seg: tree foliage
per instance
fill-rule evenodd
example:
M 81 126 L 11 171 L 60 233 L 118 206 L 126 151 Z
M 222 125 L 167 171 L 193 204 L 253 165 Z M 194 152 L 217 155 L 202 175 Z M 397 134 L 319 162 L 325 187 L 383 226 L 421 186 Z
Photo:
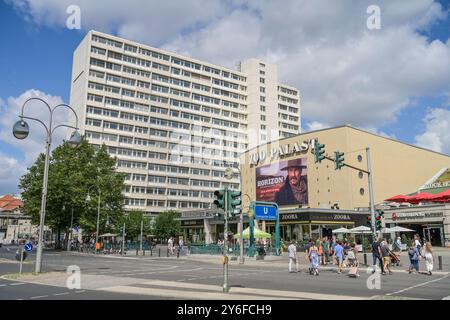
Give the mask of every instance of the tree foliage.
M 66 142 L 54 149 L 50 157 L 48 183 L 45 224 L 59 233 L 70 229 L 72 207 L 73 209 L 73 227 L 80 227 L 85 231 L 95 234 L 97 221 L 98 195 L 100 191 L 100 233 L 108 229 L 107 218 L 112 225 L 122 219 L 124 199 L 122 192 L 124 185 L 124 175 L 116 172 L 116 160 L 108 155 L 105 144 L 97 151 L 83 138 L 78 148 L 71 148 Z M 22 196 L 26 212 L 31 215 L 33 224 L 39 224 L 39 217 L 41 202 L 45 154 L 40 154 L 34 164 L 30 167 L 25 175 L 21 177 L 19 186 L 22 191 Z M 86 201 L 88 192 L 92 200 Z
M 180 213 L 175 211 L 167 211 L 162 213 L 161 213 L 156 217 L 152 232 L 157 238 L 165 240 L 166 239 L 177 236 L 181 234 L 181 225 L 180 221 L 175 219 L 180 217 Z
M 140 239 L 141 229 L 141 222 L 143 227 L 143 236 L 149 235 L 151 232 L 150 218 L 144 212 L 140 211 L 130 211 L 125 214 L 122 218 L 119 225 L 115 226 L 115 232 L 121 236 L 121 232 L 124 222 L 125 226 L 126 238 L 130 240 L 137 241 Z

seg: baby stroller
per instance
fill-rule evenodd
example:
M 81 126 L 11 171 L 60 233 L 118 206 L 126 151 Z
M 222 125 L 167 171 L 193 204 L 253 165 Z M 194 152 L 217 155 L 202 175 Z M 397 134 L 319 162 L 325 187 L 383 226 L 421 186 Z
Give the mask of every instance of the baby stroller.
M 400 258 L 396 254 L 391 251 L 390 250 L 389 255 L 391 259 L 391 264 L 394 266 L 401 266 L 400 262 Z

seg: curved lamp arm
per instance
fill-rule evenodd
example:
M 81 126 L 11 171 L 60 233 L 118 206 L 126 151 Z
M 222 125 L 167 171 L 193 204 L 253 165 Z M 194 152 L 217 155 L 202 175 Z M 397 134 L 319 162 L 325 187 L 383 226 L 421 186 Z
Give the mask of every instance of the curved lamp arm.
M 47 126 L 44 122 L 36 118 L 25 116 L 23 115 L 25 106 L 29 101 L 33 100 L 37 100 L 45 104 L 47 107 L 49 111 L 50 115 L 50 120 L 51 118 L 52 110 L 48 103 L 44 100 L 40 98 L 36 97 L 34 97 L 27 99 L 23 104 L 21 110 L 20 118 L 23 119 L 23 118 L 33 120 L 38 122 L 42 124 L 46 130 L 47 134 L 47 135 L 51 135 L 51 132 L 50 132 L 48 127 Z
M 53 133 L 57 128 L 62 127 L 72 128 L 76 130 L 78 130 L 78 128 L 70 125 L 62 124 L 60 125 L 59 125 L 52 129 L 51 133 L 53 134 Z
M 68 108 L 72 111 L 75 116 L 76 120 L 76 125 L 75 130 L 78 130 L 78 117 L 74 109 L 70 106 L 66 104 L 62 103 L 62 104 L 57 105 L 53 108 L 54 109 L 50 111 L 53 113 L 58 107 L 64 106 Z M 72 126 L 68 126 L 66 127 L 75 128 Z

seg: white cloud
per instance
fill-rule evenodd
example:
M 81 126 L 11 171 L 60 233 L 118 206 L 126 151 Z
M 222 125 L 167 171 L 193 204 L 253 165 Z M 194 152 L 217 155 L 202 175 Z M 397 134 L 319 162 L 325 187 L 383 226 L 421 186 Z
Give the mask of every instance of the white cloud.
M 374 4 L 372 0 L 356 1 L 324 1 L 284 0 L 282 5 L 277 1 L 231 0 L 227 1 L 205 0 L 152 2 L 132 0 L 125 5 L 121 1 L 53 0 L 8 0 L 32 21 L 40 25 L 64 27 L 67 15 L 65 10 L 69 4 L 78 4 L 81 9 L 83 30 L 95 28 L 101 31 L 116 33 L 120 36 L 140 41 L 233 68 L 237 62 L 250 57 L 256 57 L 278 64 L 280 81 L 299 87 L 302 100 L 302 114 L 305 118 L 332 126 L 349 123 L 355 126 L 375 129 L 383 125 L 396 122 L 398 113 L 407 108 L 416 97 L 440 95 L 450 91 L 450 42 L 433 41 L 419 34 L 416 30 L 426 30 L 435 23 L 448 18 L 448 10 L 432 0 L 387 0 L 375 2 L 381 9 L 381 30 L 367 30 L 366 23 L 368 6 Z
M 22 106 L 26 100 L 32 97 L 37 97 L 43 99 L 52 107 L 64 102 L 60 97 L 50 95 L 35 89 L 30 89 L 23 93 L 17 97 L 10 97 L 5 101 L 0 99 L 0 140 L 10 146 L 10 149 L 3 150 L 4 154 L 0 155 L 0 163 L 7 166 L 0 171 L 0 183 L 6 194 L 8 188 L 15 190 L 18 183 L 18 178 L 26 172 L 26 168 L 31 166 L 37 158 L 39 154 L 45 152 L 45 143 L 47 134 L 45 128 L 38 122 L 31 120 L 25 119 L 30 128 L 30 134 L 25 140 L 19 140 L 14 137 L 12 133 L 12 128 L 14 124 L 18 119 Z M 40 119 L 48 126 L 49 118 L 49 112 L 47 107 L 42 103 L 36 100 L 32 100 L 25 105 L 24 111 L 24 115 Z M 54 112 L 53 121 L 53 128 L 57 125 L 67 123 L 68 117 L 68 112 L 67 108 L 60 107 Z M 63 139 L 67 139 L 70 135 L 68 131 L 64 128 L 57 128 L 52 136 L 52 149 L 61 144 Z M 15 172 L 7 173 L 10 169 Z M 14 158 L 19 153 L 21 155 Z
M 441 108 L 433 108 L 428 110 L 426 117 L 423 120 L 426 126 L 425 132 L 416 136 L 415 139 L 416 144 L 422 147 L 450 155 L 450 110 Z
M 326 124 L 315 121 L 314 121 L 307 123 L 307 131 L 312 131 L 319 130 L 327 128 L 331 127 L 330 126 Z
M 21 176 L 25 171 L 26 167 L 17 160 L 0 152 L 0 195 L 5 194 L 13 194 L 17 193 L 18 189 L 19 180 Z

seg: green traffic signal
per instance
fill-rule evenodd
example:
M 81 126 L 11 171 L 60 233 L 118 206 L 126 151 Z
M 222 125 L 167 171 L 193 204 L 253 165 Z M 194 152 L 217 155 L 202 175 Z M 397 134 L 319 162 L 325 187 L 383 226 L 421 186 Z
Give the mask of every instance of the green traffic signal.
M 228 207 L 227 209 L 231 216 L 240 214 L 241 210 L 242 209 L 236 207 L 241 206 L 242 202 L 240 198 L 242 193 L 240 192 L 242 191 L 232 191 L 228 190 Z
M 325 157 L 324 155 L 325 151 L 324 149 L 325 145 L 318 142 L 318 140 L 317 139 L 314 148 L 315 163 L 320 163 Z
M 335 170 L 340 170 L 344 165 L 344 153 L 342 152 L 336 151 L 335 154 Z
M 214 195 L 216 198 L 213 203 L 215 204 L 218 209 L 225 209 L 225 197 L 224 199 L 225 194 L 225 190 L 223 189 L 219 190 L 214 191 Z

